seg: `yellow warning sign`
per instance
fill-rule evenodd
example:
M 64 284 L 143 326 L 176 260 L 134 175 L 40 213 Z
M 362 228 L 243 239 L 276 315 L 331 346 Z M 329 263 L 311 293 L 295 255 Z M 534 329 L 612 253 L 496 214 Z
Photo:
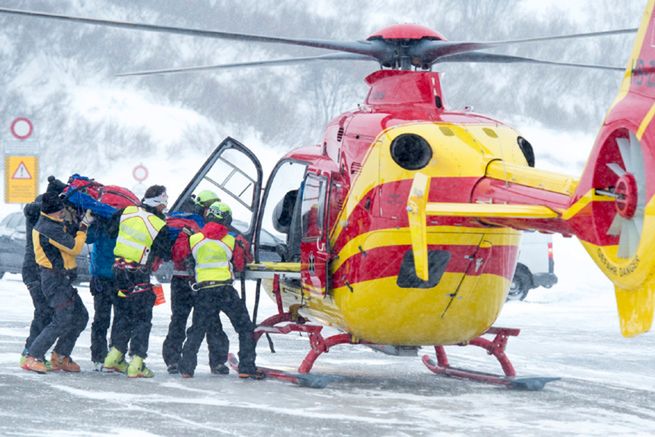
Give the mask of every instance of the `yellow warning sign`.
M 5 203 L 29 203 L 33 201 L 38 193 L 38 157 L 34 156 L 15 156 L 5 155 Z

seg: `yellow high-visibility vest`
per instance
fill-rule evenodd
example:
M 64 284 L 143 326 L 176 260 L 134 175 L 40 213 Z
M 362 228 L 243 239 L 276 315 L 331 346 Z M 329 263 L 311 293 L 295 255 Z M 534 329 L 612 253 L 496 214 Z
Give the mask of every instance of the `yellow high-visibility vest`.
M 146 265 L 151 248 L 154 241 L 159 232 L 165 225 L 165 221 L 139 207 L 133 206 L 126 207 L 121 215 L 118 235 L 116 245 L 114 251 L 114 256 L 123 258 L 127 261 Z
M 197 282 L 214 281 L 229 281 L 233 280 L 233 272 L 231 260 L 233 251 L 235 244 L 235 238 L 231 235 L 226 235 L 220 240 L 206 238 L 203 233 L 196 233 L 190 237 L 189 242 L 192 254 L 195 261 L 195 273 Z

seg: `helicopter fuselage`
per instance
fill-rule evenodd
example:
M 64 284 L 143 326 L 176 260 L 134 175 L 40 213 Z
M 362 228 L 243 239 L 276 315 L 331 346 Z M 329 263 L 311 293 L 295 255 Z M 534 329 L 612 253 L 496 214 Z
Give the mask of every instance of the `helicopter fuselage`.
M 511 228 L 486 224 L 474 218 L 452 217 L 428 217 L 427 240 L 430 262 L 430 280 L 421 282 L 414 274 L 407 208 L 407 201 L 414 175 L 418 170 L 430 177 L 429 201 L 469 203 L 479 183 L 484 179 L 490 164 L 495 161 L 527 167 L 526 157 L 519 146 L 517 131 L 490 118 L 466 112 L 451 112 L 444 109 L 438 73 L 381 70 L 366 78 L 371 87 L 366 103 L 357 110 L 337 117 L 328 125 L 323 144 L 290 152 L 286 158 L 309 162 L 307 172 L 329 177 L 329 194 L 325 197 L 327 229 L 325 240 L 303 241 L 302 253 L 329 251 L 328 268 L 324 281 L 303 276 L 301 283 L 289 281 L 281 283 L 284 306 L 299 305 L 300 314 L 312 320 L 338 328 L 368 342 L 399 345 L 453 344 L 465 342 L 487 330 L 497 318 L 504 303 L 515 268 L 520 232 Z M 408 135 L 423 138 L 431 150 L 422 151 L 411 145 L 393 155 L 394 139 Z M 307 260 L 302 260 L 302 271 L 307 270 Z

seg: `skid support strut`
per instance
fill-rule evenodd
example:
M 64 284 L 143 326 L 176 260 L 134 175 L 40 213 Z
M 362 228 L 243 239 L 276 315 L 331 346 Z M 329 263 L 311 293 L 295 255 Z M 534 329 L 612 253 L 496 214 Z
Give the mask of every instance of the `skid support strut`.
M 520 333 L 520 329 L 510 328 L 502 328 L 492 327 L 479 337 L 473 339 L 463 346 L 471 345 L 485 349 L 489 355 L 495 356 L 501 366 L 504 376 L 452 367 L 449 362 L 444 346 L 440 345 L 435 346 L 437 363 L 427 355 L 423 356 L 422 361 L 430 371 L 436 374 L 452 377 L 505 386 L 509 388 L 527 390 L 541 390 L 545 384 L 560 378 L 540 377 L 516 378 L 515 370 L 511 362 L 505 353 L 505 349 L 510 336 L 516 336 Z M 495 335 L 492 340 L 482 337 L 485 335 Z
M 362 343 L 355 339 L 349 334 L 338 334 L 325 338 L 322 334 L 323 326 L 305 324 L 304 319 L 296 317 L 292 314 L 288 312 L 274 315 L 264 321 L 256 328 L 254 333 L 256 342 L 264 334 L 287 334 L 291 332 L 303 332 L 308 334 L 310 346 L 310 350 L 299 366 L 298 372 L 302 374 L 306 374 L 310 372 L 316 360 L 321 354 L 329 352 L 330 348 L 340 344 L 357 344 Z M 274 326 L 280 323 L 287 323 L 281 326 Z

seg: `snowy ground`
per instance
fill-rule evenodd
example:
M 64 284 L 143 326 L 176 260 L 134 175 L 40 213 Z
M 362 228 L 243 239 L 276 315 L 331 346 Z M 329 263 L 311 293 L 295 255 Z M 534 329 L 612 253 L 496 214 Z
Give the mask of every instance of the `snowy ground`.
M 202 433 L 258 436 L 315 434 L 326 435 L 488 435 L 495 433 L 519 435 L 600 435 L 651 434 L 655 431 L 655 340 L 653 332 L 632 340 L 624 339 L 619 335 L 611 289 L 586 261 L 569 262 L 570 247 L 578 242 L 558 241 L 561 283 L 550 290 L 533 290 L 526 301 L 507 303 L 497 325 L 523 328 L 520 336 L 511 340 L 508 352 L 520 375 L 561 376 L 563 380 L 549 384 L 542 392 L 523 392 L 433 376 L 417 358 L 389 357 L 360 346 L 343 346 L 318 359 L 314 372 L 334 377 L 326 389 L 304 389 L 276 381 L 241 381 L 235 376 L 214 376 L 208 373 L 204 346 L 195 379 L 185 380 L 167 374 L 160 355 L 170 312 L 167 304 L 156 308 L 148 363 L 158 375 L 152 380 L 129 380 L 119 375 L 101 374 L 91 371 L 88 328 L 82 335 L 73 354 L 84 368 L 80 375 L 62 374 L 37 375 L 19 369 L 18 360 L 31 316 L 31 303 L 18 275 L 8 275 L 0 281 L 0 435 L 198 435 Z M 272 355 L 262 343 L 258 350 L 258 363 L 292 370 L 307 352 L 306 337 L 274 337 L 278 354 Z M 491 359 L 479 351 L 468 352 L 461 348 L 450 348 L 452 365 L 467 363 L 483 370 L 497 370 Z M 91 313 L 93 308 L 87 287 L 78 289 Z M 225 327 L 234 345 L 236 338 L 228 322 Z M 267 302 L 264 313 L 273 309 Z
M 157 374 L 154 379 L 133 381 L 120 376 L 92 373 L 89 348 L 90 326 L 81 336 L 73 355 L 85 371 L 78 375 L 63 374 L 35 375 L 19 369 L 18 360 L 31 318 L 31 300 L 18 275 L 8 275 L 0 281 L 0 435 L 159 435 L 172 436 L 205 434 L 263 436 L 312 434 L 397 436 L 402 435 L 640 435 L 655 435 L 655 332 L 631 340 L 620 337 L 612 289 L 574 239 L 555 238 L 556 271 L 561 281 L 550 290 L 532 290 L 526 301 L 507 303 L 496 325 L 522 328 L 521 336 L 511 339 L 507 350 L 519 375 L 560 376 L 563 380 L 549 384 L 542 392 L 524 392 L 437 377 L 426 370 L 418 358 L 389 357 L 360 346 L 342 346 L 318 359 L 313 371 L 334 378 L 329 386 L 321 390 L 305 389 L 274 381 L 239 381 L 235 375 L 218 377 L 209 374 L 204 346 L 195 379 L 185 380 L 166 374 L 160 351 L 171 313 L 167 304 L 156 308 L 148 364 Z M 541 167 L 579 174 L 592 141 L 589 137 L 571 139 L 536 127 L 523 132 L 533 139 Z M 258 364 L 293 370 L 309 350 L 305 336 L 274 337 L 278 354 L 271 354 L 264 343 L 259 348 Z M 205 157 L 197 156 L 180 165 L 186 172 L 170 172 L 165 159 L 153 167 L 152 183 L 163 180 L 178 193 Z M 470 365 L 482 370 L 497 371 L 497 365 L 485 353 L 449 347 L 452 365 Z M 112 177 L 95 176 L 105 183 L 124 183 L 130 176 L 117 174 Z M 80 294 L 92 314 L 92 300 L 86 287 L 80 287 Z M 565 164 L 554 159 L 564 149 L 569 160 Z M 264 298 L 266 305 L 259 314 L 272 314 L 272 305 Z M 235 345 L 237 339 L 227 321 L 226 331 Z M 18 207 L 3 204 L 3 215 Z

